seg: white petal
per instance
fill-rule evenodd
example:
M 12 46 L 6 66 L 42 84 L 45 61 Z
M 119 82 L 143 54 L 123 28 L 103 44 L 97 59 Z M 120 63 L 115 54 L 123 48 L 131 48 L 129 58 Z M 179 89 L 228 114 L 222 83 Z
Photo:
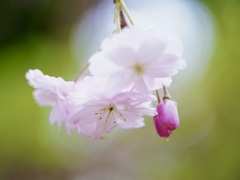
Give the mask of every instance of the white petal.
M 121 68 L 114 63 L 105 56 L 104 55 L 103 53 L 99 52 L 97 53 L 96 53 L 90 58 L 89 63 L 90 63 L 89 70 L 92 75 L 99 76 L 110 76 Z
M 118 121 L 117 123 L 121 128 L 126 129 L 139 128 L 145 125 L 143 121 L 144 119 L 139 115 L 134 112 L 124 111 L 121 112 L 123 116 L 126 120 L 125 122 L 123 119 Z M 119 117 L 119 119 L 121 119 L 121 117 L 115 113 L 115 115 Z
M 49 120 L 51 124 L 57 123 L 58 127 L 59 128 L 60 128 L 62 124 L 62 122 L 63 124 L 66 119 L 60 108 L 58 106 L 54 106 L 51 111 L 50 113 Z
M 80 125 L 80 126 L 87 123 L 88 124 L 90 124 L 96 121 L 98 121 L 98 117 L 100 117 L 96 114 L 100 109 L 100 107 L 94 106 L 88 106 L 84 108 L 73 116 L 70 120 L 71 123 L 73 124 Z
M 36 89 L 34 92 L 34 97 L 37 103 L 41 106 L 54 106 L 57 102 L 57 98 L 56 94 L 52 93 L 51 91 L 40 89 Z
M 173 55 L 169 54 L 165 54 L 154 63 L 153 63 L 148 66 L 146 70 L 146 74 L 147 74 L 153 77 L 170 77 L 177 73 L 179 68 L 180 69 L 181 69 L 185 67 L 186 65 L 185 61 L 183 59 L 179 59 L 179 58 Z
M 133 86 L 133 75 L 131 71 L 121 71 L 119 72 L 118 72 L 112 75 L 109 79 L 107 85 L 106 83 L 106 88 L 109 88 L 107 89 L 114 91 L 110 94 L 117 94 L 115 93 L 121 90 L 131 89 Z
M 103 51 L 102 53 L 113 62 L 117 65 L 124 67 L 129 67 L 136 63 L 136 56 L 135 58 L 136 53 L 132 48 L 124 46 L 120 46 L 118 47 L 113 49 Z
M 138 50 L 137 53 L 137 58 L 140 62 L 144 62 L 149 63 L 153 60 L 158 58 L 161 57 L 161 56 L 165 50 L 167 45 L 166 43 L 166 39 L 165 38 L 161 38 L 151 37 L 141 43 L 141 45 Z
M 165 78 L 170 77 L 174 75 L 178 72 L 178 70 L 173 68 L 167 68 L 161 67 L 157 68 L 157 66 L 151 69 L 149 67 L 147 75 L 148 74 L 150 77 L 155 78 Z
M 176 36 L 172 34 L 170 35 L 168 35 L 168 43 L 165 53 L 173 54 L 179 57 L 182 55 L 183 50 L 183 46 L 181 40 Z
M 40 70 L 36 69 L 37 70 L 29 70 L 26 74 L 26 78 L 28 79 L 29 83 L 32 87 L 37 88 L 47 89 L 51 91 L 55 92 L 54 89 L 57 85 L 58 86 L 65 82 L 64 81 L 62 78 L 58 78 L 47 76 L 49 75 L 44 75 Z
M 134 82 L 134 88 L 139 92 L 144 94 L 149 92 L 147 91 L 151 90 L 150 89 L 145 82 L 142 76 L 140 76 L 138 80 Z
M 147 116 L 145 115 L 149 116 L 153 116 L 157 115 L 156 108 L 148 107 L 139 107 L 135 109 L 134 112 L 138 113 L 144 116 Z
M 180 69 L 182 69 L 186 67 L 186 63 L 184 59 L 182 58 L 178 58 L 177 56 L 170 54 L 164 54 L 159 60 L 158 58 L 157 65 L 157 66 L 161 66 L 160 65 L 164 68 Z
M 154 83 L 155 84 L 154 89 L 157 90 L 155 89 L 159 89 L 163 88 L 163 86 L 169 87 L 171 85 L 172 79 L 173 78 L 155 78 Z
M 96 122 L 94 122 L 90 124 L 84 124 L 80 126 L 79 125 L 78 132 L 81 134 L 87 136 L 92 136 L 92 135 L 96 129 L 97 127 Z
M 136 27 L 128 28 L 130 27 L 126 27 L 119 33 L 113 34 L 111 37 L 104 39 L 101 46 L 101 50 L 112 49 L 117 48 L 115 47 L 125 46 L 129 47 L 135 50 L 137 50 L 138 46 L 139 46 L 139 42 L 141 39 L 143 31 L 143 29 Z

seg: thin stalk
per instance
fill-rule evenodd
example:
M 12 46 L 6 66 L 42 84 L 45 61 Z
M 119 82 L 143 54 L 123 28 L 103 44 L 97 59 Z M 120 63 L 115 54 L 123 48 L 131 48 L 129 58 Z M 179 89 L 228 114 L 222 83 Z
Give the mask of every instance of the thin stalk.
M 122 9 L 120 9 L 120 25 L 121 29 L 122 29 L 127 26 L 128 26 L 128 25 L 125 19 Z
M 163 99 L 171 99 L 171 98 L 166 87 L 167 86 L 163 86 L 163 90 L 164 94 Z
M 133 24 L 134 26 L 133 20 L 132 20 L 129 12 L 124 2 L 124 0 L 119 0 L 119 2 L 124 12 L 127 16 L 132 26 Z
M 114 21 L 116 24 L 117 28 L 117 32 L 121 32 L 121 27 L 120 12 L 121 8 L 119 0 L 114 1 L 115 5 L 116 4 L 114 12 Z
M 161 100 L 158 90 L 156 90 L 156 93 L 158 104 L 162 101 Z
M 74 81 L 76 82 L 81 76 L 85 73 L 89 66 L 89 62 L 82 70 L 75 79 Z

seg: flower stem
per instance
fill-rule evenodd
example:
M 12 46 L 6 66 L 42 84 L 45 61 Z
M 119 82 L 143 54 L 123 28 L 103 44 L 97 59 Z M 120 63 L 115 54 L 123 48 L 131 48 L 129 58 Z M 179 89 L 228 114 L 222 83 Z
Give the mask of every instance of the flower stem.
M 118 0 L 114 0 L 115 5 L 116 4 L 114 12 L 114 21 L 117 27 L 117 32 L 121 32 L 121 27 L 120 14 L 121 6 L 120 5 L 120 1 Z
M 114 21 L 116 24 L 117 28 L 117 32 L 120 32 L 122 28 L 125 28 L 123 27 L 128 26 L 126 20 L 124 16 L 124 12 L 126 14 L 129 21 L 130 21 L 131 25 L 133 25 L 133 22 L 131 18 L 128 10 L 124 2 L 124 0 L 115 0 L 113 1 L 115 4 L 114 17 Z
M 124 12 L 127 16 L 132 26 L 133 25 L 134 25 L 133 21 L 127 8 L 124 2 L 124 0 L 119 0 L 119 2 Z
M 83 67 L 85 68 L 83 68 L 75 79 L 74 81 L 77 82 L 79 78 L 83 75 L 88 68 L 89 66 L 89 62 L 88 64 Z
M 165 85 L 164 87 L 163 85 L 163 89 L 164 93 L 163 99 L 171 99 L 171 98 Z
M 122 30 L 124 27 L 128 26 L 123 13 L 122 9 L 120 9 L 120 26 Z
M 162 101 L 161 100 L 158 90 L 156 90 L 156 93 L 158 104 Z

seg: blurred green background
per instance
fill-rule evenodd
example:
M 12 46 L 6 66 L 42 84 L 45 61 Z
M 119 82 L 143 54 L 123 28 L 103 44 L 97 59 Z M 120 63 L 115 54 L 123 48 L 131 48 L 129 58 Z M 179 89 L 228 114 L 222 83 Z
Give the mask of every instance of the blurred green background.
M 107 139 L 102 141 L 94 140 L 74 134 L 68 137 L 62 130 L 58 130 L 56 126 L 50 126 L 48 120 L 49 108 L 40 108 L 34 101 L 32 94 L 33 89 L 28 84 L 24 77 L 27 69 L 40 69 L 46 74 L 54 76 L 60 76 L 67 80 L 73 79 L 83 66 L 87 59 L 82 59 L 82 63 L 78 63 L 72 53 L 70 39 L 72 29 L 85 17 L 86 13 L 95 8 L 102 1 L 96 0 L 58 0 L 7 0 L 0 3 L 0 132 L 0 179 L 7 180 L 43 180 L 108 179 L 127 179 L 198 180 L 206 179 L 227 180 L 240 180 L 240 120 L 239 116 L 240 88 L 240 52 L 239 48 L 240 36 L 240 2 L 236 0 L 221 1 L 215 0 L 200 1 L 207 6 L 213 15 L 216 26 L 216 35 L 214 52 L 206 68 L 206 72 L 202 78 L 196 78 L 180 89 L 178 101 L 181 124 L 181 128 L 174 132 L 169 142 L 159 138 L 155 132 L 151 119 L 147 119 L 145 128 L 128 131 L 114 129 Z M 83 55 L 86 48 L 84 44 L 78 48 Z M 94 41 L 94 35 L 88 38 Z

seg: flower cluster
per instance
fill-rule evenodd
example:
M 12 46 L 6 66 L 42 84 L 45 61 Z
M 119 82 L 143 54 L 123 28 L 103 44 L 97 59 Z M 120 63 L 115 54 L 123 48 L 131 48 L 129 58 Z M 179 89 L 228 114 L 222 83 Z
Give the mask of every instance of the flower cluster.
M 176 36 L 161 28 L 150 28 L 128 27 L 119 30 L 120 25 L 118 23 L 118 29 L 119 33 L 115 33 L 109 37 L 103 40 L 99 52 L 97 52 L 90 57 L 87 67 L 89 68 L 90 76 L 81 76 L 76 80 L 67 82 L 60 78 L 51 77 L 43 74 L 40 70 L 29 70 L 26 74 L 29 84 L 35 89 L 34 96 L 37 103 L 42 106 L 52 106 L 49 119 L 51 124 L 57 123 L 58 127 L 64 126 L 67 133 L 75 131 L 82 135 L 98 139 L 105 138 L 107 133 L 117 126 L 123 129 L 139 128 L 144 126 L 144 116 L 154 117 L 154 123 L 158 134 L 162 137 L 168 137 L 172 131 L 179 126 L 179 120 L 176 107 L 172 101 L 165 98 L 162 102 L 154 95 L 159 89 L 169 87 L 172 81 L 171 77 L 186 66 L 186 62 L 182 57 L 182 43 Z M 116 3 L 116 12 L 120 12 L 123 5 L 123 0 L 118 0 Z M 152 104 L 157 98 L 159 104 L 156 111 Z M 115 14 L 115 21 L 119 20 L 119 14 Z

